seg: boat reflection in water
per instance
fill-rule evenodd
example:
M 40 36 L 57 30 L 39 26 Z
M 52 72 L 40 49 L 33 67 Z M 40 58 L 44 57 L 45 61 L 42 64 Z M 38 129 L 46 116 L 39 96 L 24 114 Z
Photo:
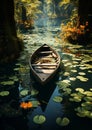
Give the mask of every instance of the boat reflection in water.
M 51 129 L 55 130 L 59 127 L 54 122 L 58 116 L 63 115 L 63 107 L 61 103 L 54 102 L 53 99 L 57 94 L 58 96 L 58 91 L 56 83 L 59 79 L 59 73 L 57 73 L 47 84 L 43 85 L 36 81 L 36 80 L 31 74 L 31 77 L 33 81 L 32 88 L 37 90 L 40 92 L 36 95 L 38 96 L 36 97 L 39 102 L 40 102 L 40 106 L 39 106 L 35 109 L 28 115 L 28 125 L 29 129 L 34 130 L 38 129 L 42 130 L 45 129 L 43 130 Z M 39 125 L 38 125 L 33 122 L 33 118 L 36 116 L 38 115 L 38 116 L 40 115 L 45 116 L 46 120 L 47 121 L 43 123 L 45 124 Z
M 44 112 L 52 95 L 54 91 L 56 88 L 56 81 L 58 81 L 59 77 L 59 73 L 57 73 L 47 84 L 43 85 L 35 80 L 35 79 L 32 75 L 31 73 L 31 77 L 33 81 L 32 87 L 40 92 L 38 94 L 37 97 L 37 98 L 41 104 L 41 108 L 43 112 Z

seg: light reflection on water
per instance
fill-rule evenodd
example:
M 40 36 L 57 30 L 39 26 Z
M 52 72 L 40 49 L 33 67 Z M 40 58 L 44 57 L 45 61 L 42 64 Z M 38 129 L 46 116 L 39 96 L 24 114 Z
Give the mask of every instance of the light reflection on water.
M 52 128 L 56 130 L 57 129 L 61 129 L 62 127 L 59 127 L 56 123 L 56 118 L 59 117 L 68 117 L 70 120 L 70 125 L 62 128 L 64 129 L 73 130 L 75 129 L 76 130 L 80 128 L 81 127 L 77 125 L 76 122 L 81 123 L 82 123 L 81 128 L 84 129 L 88 127 L 86 126 L 90 125 L 90 122 L 91 120 L 89 119 L 77 117 L 75 112 L 74 109 L 76 106 L 76 102 L 75 104 L 73 103 L 71 104 L 68 100 L 69 97 L 67 95 L 62 103 L 57 103 L 53 101 L 53 97 L 57 96 L 58 95 L 62 95 L 62 91 L 61 94 L 58 90 L 58 87 L 55 82 L 55 88 L 48 101 L 44 102 L 42 102 L 41 106 L 40 106 L 33 111 L 31 115 L 30 113 L 28 116 L 28 123 L 29 129 L 34 129 L 32 130 L 38 129 L 42 129 L 40 130 L 47 129 L 52 129 Z M 40 33 L 37 34 L 40 34 L 37 37 L 37 39 L 31 39 L 31 40 L 36 42 L 35 43 L 36 46 L 33 45 L 33 48 L 36 48 L 36 49 L 41 45 L 45 42 L 50 45 L 54 47 L 59 53 L 61 57 L 62 61 L 65 60 L 66 60 L 66 62 L 64 61 L 63 63 L 65 67 L 65 72 L 69 72 L 69 76 L 63 76 L 63 74 L 61 71 L 60 74 L 59 79 L 60 81 L 65 80 L 69 80 L 69 78 L 73 77 L 77 78 L 76 77 L 80 71 L 85 72 L 90 81 L 90 79 L 91 72 L 89 75 L 87 70 L 83 70 L 83 71 L 79 69 L 79 65 L 80 65 L 82 60 L 81 59 L 77 62 L 73 62 L 73 54 L 63 53 L 62 52 L 62 46 L 57 43 L 56 44 L 55 37 L 56 36 L 58 31 L 59 31 L 58 27 L 51 30 L 48 31 L 46 28 L 45 32 L 43 28 L 41 32 L 41 30 L 40 27 L 37 31 L 38 32 L 40 28 Z M 70 81 L 70 87 L 74 92 L 74 88 L 80 87 L 84 86 L 82 87 L 86 90 L 88 90 L 90 83 L 91 82 L 79 82 L 81 81 L 77 79 L 74 81 Z M 34 123 L 33 121 L 33 117 L 38 114 L 38 115 L 40 114 L 46 116 L 46 122 L 40 126 Z M 41 94 L 41 95 L 45 95 L 45 91 L 43 90 Z M 46 107 L 44 111 L 43 110 L 44 106 L 43 108 L 44 105 Z M 48 96 L 49 90 L 46 95 Z M 45 96 L 44 101 L 47 99 Z M 30 43 L 30 39 L 28 43 L 30 44 Z M 85 122 L 85 126 L 84 124 L 83 122 Z M 34 33 L 36 33 L 35 30 Z M 43 97 L 44 96 L 40 97 L 43 98 Z M 38 84 L 37 86 L 39 87 Z M 75 59 L 77 59 L 76 57 Z M 76 69 L 76 73 L 75 71 Z M 42 34 L 44 35 L 41 35 Z
M 25 130 L 26 128 L 29 130 L 37 130 L 35 129 L 44 130 L 50 129 L 57 130 L 55 129 L 62 130 L 60 129 L 75 130 L 80 129 L 80 126 L 76 124 L 78 123 L 81 124 L 81 129 L 82 129 L 86 130 L 90 124 L 91 120 L 92 119 L 77 117 L 75 112 L 74 111 L 74 107 L 76 107 L 76 104 L 68 102 L 69 96 L 65 96 L 64 100 L 62 101 L 64 102 L 57 102 L 53 101 L 53 98 L 56 96 L 60 96 L 64 97 L 64 95 L 61 94 L 63 93 L 62 91 L 60 92 L 57 84 L 56 83 L 63 80 L 69 80 L 70 77 L 75 77 L 79 75 L 80 74 L 77 73 L 81 71 L 86 73 L 86 77 L 89 79 L 88 82 L 80 82 L 79 78 L 74 81 L 70 81 L 70 87 L 74 92 L 74 88 L 81 87 L 82 87 L 86 90 L 89 90 L 92 78 L 92 73 L 88 73 L 88 70 L 82 70 L 79 68 L 82 61 L 83 57 L 85 58 L 85 54 L 82 58 L 82 59 L 77 62 L 73 62 L 74 55 L 65 53 L 62 53 L 62 45 L 58 44 L 55 39 L 55 36 L 57 36 L 57 32 L 59 32 L 59 27 L 55 28 L 52 30 L 47 30 L 39 28 L 35 30 L 34 29 L 32 34 L 29 33 L 25 34 L 24 35 L 24 42 L 25 47 L 23 52 L 22 52 L 17 64 L 21 64 L 19 65 L 14 65 L 15 68 L 20 67 L 18 68 L 22 68 L 17 71 L 14 72 L 16 76 L 17 75 L 19 79 L 22 83 L 21 84 L 20 89 L 26 89 L 26 88 L 30 91 L 34 88 L 38 89 L 39 93 L 37 96 L 32 98 L 28 95 L 22 98 L 20 96 L 19 101 L 19 103 L 22 99 L 24 101 L 30 99 L 28 100 L 33 99 L 39 101 L 40 101 L 41 104 L 27 113 L 26 112 L 22 113 L 22 119 L 19 118 L 18 123 L 16 120 L 16 124 L 18 124 L 19 121 L 19 127 L 18 125 L 16 130 L 17 130 L 20 128 L 24 129 Z M 64 65 L 64 70 L 61 69 L 60 73 L 59 71 L 59 76 L 57 80 L 55 82 L 54 78 L 47 86 L 44 86 L 45 88 L 40 89 L 42 86 L 41 86 L 33 80 L 30 77 L 29 59 L 31 54 L 40 46 L 45 43 L 45 42 L 50 45 L 58 51 L 61 57 L 62 61 Z M 63 127 L 60 126 L 60 128 L 56 123 L 56 118 L 58 117 L 67 117 L 70 119 L 70 123 L 69 126 Z M 40 125 L 35 124 L 33 121 L 33 117 L 38 114 L 39 115 L 40 114 L 45 116 L 46 117 L 46 121 L 44 124 Z M 10 119 L 9 125 L 7 122 L 8 127 L 12 126 L 16 128 L 13 121 L 12 124 Z M 26 122 L 24 125 L 25 125 L 25 128 L 22 128 L 21 124 L 23 123 Z M 69 75 L 64 75 L 63 76 L 64 72 L 69 72 Z M 73 72 L 76 70 L 77 70 L 77 72 Z M 9 72 L 7 76 L 9 77 Z M 77 104 L 78 106 L 80 103 Z M 2 122 L 5 123 L 6 125 L 6 122 Z M 35 87 L 34 85 L 35 83 Z

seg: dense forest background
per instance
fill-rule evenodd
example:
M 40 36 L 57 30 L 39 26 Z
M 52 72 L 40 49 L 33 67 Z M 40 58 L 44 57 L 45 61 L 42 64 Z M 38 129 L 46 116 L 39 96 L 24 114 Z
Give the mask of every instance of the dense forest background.
M 19 38 L 17 34 L 16 24 L 15 15 L 16 13 L 20 13 L 15 11 L 15 7 L 16 1 L 17 3 L 17 8 L 18 6 L 18 2 L 16 0 L 3 0 L 2 3 L 1 5 L 0 3 L 0 62 L 3 63 L 3 62 L 5 63 L 9 62 L 13 60 L 17 57 L 19 56 L 19 54 L 23 47 L 22 39 Z M 65 7 L 68 7 L 69 5 L 71 3 L 77 4 L 75 3 L 77 2 L 78 16 L 78 21 L 77 26 L 84 25 L 86 21 L 87 22 L 89 23 L 89 28 L 91 33 L 92 31 L 92 25 L 91 27 L 92 19 L 92 2 L 89 0 L 87 0 L 85 3 L 84 0 L 62 0 L 56 1 L 58 0 L 53 0 L 52 3 L 54 2 L 56 6 L 61 2 L 61 6 L 67 4 L 68 6 Z M 32 0 L 31 0 L 31 4 L 29 0 L 28 1 L 30 4 L 29 9 L 31 8 L 31 11 L 33 11 L 36 13 L 30 13 L 30 10 L 27 10 L 24 6 L 26 4 L 25 1 L 25 0 L 20 1 L 24 3 L 21 7 L 22 11 L 22 19 L 24 23 L 25 26 L 28 27 L 34 23 L 32 22 L 34 22 L 32 18 L 36 16 L 33 14 L 37 13 L 35 14 L 44 13 L 39 11 L 41 10 L 38 10 L 38 4 L 39 6 L 41 2 L 43 6 L 44 0 L 39 0 L 41 1 L 36 0 L 35 2 Z M 50 0 L 46 1 L 49 3 L 52 1 Z M 27 17 L 30 16 L 29 19 L 30 20 L 28 21 Z M 39 9 L 43 7 L 41 5 Z M 33 8 L 30 7 L 32 7 L 32 3 L 33 4 Z M 58 11 L 57 9 L 57 13 L 59 13 Z M 18 17 L 16 17 L 17 19 L 18 21 Z M 29 22 L 30 21 L 31 18 L 31 23 Z M 63 4 L 62 3 L 63 1 Z

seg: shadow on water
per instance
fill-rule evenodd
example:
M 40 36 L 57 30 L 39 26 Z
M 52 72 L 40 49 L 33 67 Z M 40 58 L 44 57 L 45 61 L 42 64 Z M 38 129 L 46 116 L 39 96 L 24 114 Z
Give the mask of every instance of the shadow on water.
M 39 91 L 39 93 L 35 96 L 37 97 L 32 97 L 31 93 L 29 93 L 27 93 L 29 94 L 22 97 L 24 98 L 20 97 L 20 91 L 17 89 L 19 88 L 17 82 L 16 81 L 14 85 L 8 85 L 10 86 L 4 85 L 4 86 L 0 84 L 0 91 L 5 90 L 10 92 L 10 96 L 1 96 L 0 99 L 0 104 L 1 102 L 0 109 L 0 130 L 38 130 L 36 129 L 43 130 L 51 129 L 56 130 L 88 130 L 86 129 L 91 130 L 92 118 L 82 117 L 80 117 L 76 116 L 77 111 L 76 113 L 74 110 L 77 106 L 81 107 L 81 102 L 85 103 L 84 102 L 84 98 L 82 98 L 82 101 L 77 103 L 75 102 L 69 101 L 69 96 L 62 96 L 63 92 L 67 92 L 65 89 L 64 84 L 59 84 L 63 87 L 58 88 L 56 83 L 59 81 L 62 83 L 63 80 L 69 80 L 70 85 L 67 89 L 70 88 L 72 92 L 71 91 L 71 95 L 77 87 L 83 88 L 85 91 L 92 87 L 90 85 L 91 83 L 92 71 L 91 67 L 89 70 L 82 70 L 80 65 L 82 60 L 87 58 L 87 50 L 83 50 L 83 47 L 82 50 L 86 53 L 79 62 L 76 62 L 77 58 L 76 56 L 75 61 L 72 56 L 68 54 L 60 52 L 62 59 L 64 59 L 64 64 L 65 68 L 65 72 L 68 72 L 69 76 L 62 76 L 57 73 L 53 79 L 47 84 L 43 86 L 37 82 L 29 71 L 29 68 L 27 71 L 28 61 L 26 66 L 26 62 L 25 64 L 27 58 L 22 59 L 23 63 L 20 60 L 16 67 L 20 66 L 21 67 L 17 69 L 20 70 L 20 73 L 21 76 L 17 75 L 18 72 L 19 71 L 14 72 L 14 68 L 16 68 L 15 63 L 5 66 L 0 66 L 0 82 L 4 80 L 5 81 L 11 80 L 8 78 L 11 77 L 14 82 L 14 75 L 18 76 L 19 80 L 20 78 L 23 84 L 24 83 L 22 87 L 22 90 L 28 90 L 29 92 L 33 89 L 35 89 Z M 28 113 L 24 112 L 22 112 L 19 105 L 20 101 L 24 101 L 39 101 L 40 105 L 37 105 L 37 107 L 31 109 Z M 69 125 L 64 127 L 56 125 L 56 121 L 57 117 L 68 117 L 70 121 Z M 33 122 L 33 118 L 37 115 L 43 115 L 47 118 L 45 123 L 40 125 Z M 79 76 L 80 72 L 85 72 L 84 74 L 86 73 L 85 77 L 89 78 L 88 82 L 83 82 L 79 80 L 76 76 Z M 59 102 L 52 101 L 55 96 L 59 96 L 63 97 L 63 101 Z M 35 44 L 37 41 L 37 45 L 40 45 L 40 41 L 42 34 L 42 32 L 39 39 L 34 38 L 34 40 L 33 39 L 29 40 L 29 43 L 36 40 Z M 34 49 L 36 46 L 30 44 L 26 44 L 28 46 L 26 46 L 28 50 L 27 51 L 30 49 L 30 53 L 32 50 L 32 45 Z M 74 81 L 70 80 L 74 78 L 75 76 L 76 80 Z M 90 111 L 92 115 L 92 105 Z M 60 69 L 60 73 L 62 73 L 61 71 L 64 71 L 64 70 L 62 66 L 63 70 L 61 70 Z M 76 70 L 79 72 L 75 72 L 71 70 Z M 43 41 L 46 41 L 45 36 Z M 89 54 L 90 56 L 92 51 L 90 51 Z M 52 37 L 51 38 L 51 42 L 53 42 Z M 83 65 L 86 63 L 82 61 Z M 73 63 L 71 64 L 69 66 L 69 63 Z M 27 35 L 27 39 L 28 41 L 28 37 Z M 76 46 L 72 46 L 73 48 Z M 79 48 L 80 50 L 81 52 L 81 48 Z M 76 50 L 73 51 L 77 51 L 77 48 Z M 59 48 L 58 46 L 57 49 Z M 58 90 L 60 89 L 61 91 Z M 64 91 L 61 90 L 63 89 Z
M 50 99 L 53 93 L 56 88 L 56 82 L 57 82 L 59 78 L 59 74 L 57 71 L 57 73 L 49 82 L 44 85 L 40 84 L 42 83 L 37 82 L 35 78 L 31 72 L 30 75 L 31 79 L 33 82 L 32 87 L 40 92 L 39 93 L 39 95 L 38 93 L 37 98 L 41 104 L 41 108 L 44 113 L 45 111 L 45 110 Z

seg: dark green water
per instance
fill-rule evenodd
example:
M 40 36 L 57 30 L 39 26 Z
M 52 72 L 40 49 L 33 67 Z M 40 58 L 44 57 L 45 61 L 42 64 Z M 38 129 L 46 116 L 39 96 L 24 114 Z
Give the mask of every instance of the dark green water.
M 7 65 L 1 65 L 0 68 L 0 124 L 0 130 L 35 130 L 37 129 L 42 130 L 62 130 L 60 129 L 67 130 L 91 130 L 92 118 L 92 90 L 91 86 L 92 76 L 92 46 L 90 45 L 86 47 L 79 45 L 74 45 L 67 43 L 63 44 L 58 43 L 55 38 L 59 32 L 59 28 L 56 27 L 52 30 L 47 30 L 44 28 L 40 28 L 35 30 L 34 29 L 32 33 L 28 32 L 23 34 L 24 42 L 25 47 L 18 60 L 14 63 Z M 29 61 L 30 57 L 34 51 L 44 43 L 50 45 L 57 51 L 58 51 L 61 57 L 61 64 L 62 62 L 61 68 L 55 77 L 45 86 L 41 86 L 33 77 L 30 72 Z M 30 102 L 29 101 L 33 103 L 33 107 L 29 109 L 21 109 L 20 105 L 22 101 L 26 102 Z M 35 123 L 34 118 L 36 115 L 45 117 L 45 121 L 40 124 Z M 57 118 L 64 119 L 62 118 L 67 118 L 69 122 L 65 121 L 62 125 L 61 120 L 57 123 Z M 67 50 L 72 50 L 68 54 L 67 51 L 64 51 L 64 47 Z M 40 121 L 44 121 L 41 118 Z

